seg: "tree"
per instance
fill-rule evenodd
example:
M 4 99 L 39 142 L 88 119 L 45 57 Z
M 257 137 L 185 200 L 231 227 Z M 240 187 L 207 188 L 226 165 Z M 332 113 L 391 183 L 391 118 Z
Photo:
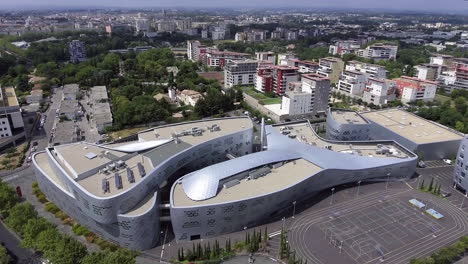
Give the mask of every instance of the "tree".
M 8 215 L 8 211 L 12 208 L 19 202 L 19 198 L 16 194 L 15 190 L 11 187 L 8 185 L 4 183 L 3 183 L 0 178 L 0 214 L 1 214 L 6 217 Z
M 423 190 L 425 189 L 424 180 L 425 179 L 423 179 L 420 186 L 420 189 Z
M 45 252 L 46 257 L 50 260 L 51 263 L 58 264 L 71 264 L 80 263 L 82 259 L 86 256 L 87 252 L 86 247 L 75 239 L 68 236 L 63 236 L 57 243 L 55 248 L 53 251 L 49 251 Z M 118 261 L 113 263 L 119 263 Z
M 6 248 L 4 248 L 4 247 L 0 245 L 0 264 L 7 264 L 11 263 L 12 259 L 11 258 L 8 254 Z
M 26 247 L 27 248 L 31 248 L 38 249 L 37 245 L 36 244 L 36 239 L 40 233 L 48 229 L 56 228 L 54 226 L 44 218 L 40 217 L 37 218 L 35 218 L 29 219 L 23 229 L 23 239 L 21 242 L 22 246 Z
M 456 121 L 455 125 L 455 129 L 460 132 L 464 132 L 465 130 L 465 126 L 463 122 L 461 121 Z
M 7 218 L 5 222 L 10 227 L 16 232 L 22 234 L 23 234 L 23 229 L 29 219 L 32 219 L 37 217 L 37 213 L 34 208 L 30 203 L 18 203 L 12 208 L 11 209 Z
M 459 96 L 461 97 L 458 97 L 454 100 L 455 108 L 460 114 L 464 115 L 466 112 L 468 104 L 467 103 L 467 99 L 466 101 L 465 97 Z
M 434 178 L 432 176 L 428 189 L 428 190 L 430 193 L 433 189 Z

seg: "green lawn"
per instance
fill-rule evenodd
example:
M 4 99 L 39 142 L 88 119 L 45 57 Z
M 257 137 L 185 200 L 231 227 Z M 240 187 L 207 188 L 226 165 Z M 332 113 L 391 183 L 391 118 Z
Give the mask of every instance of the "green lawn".
M 450 97 L 438 94 L 435 95 L 435 100 L 438 101 L 440 101 L 442 104 L 446 102 L 451 100 L 451 98 Z
M 261 100 L 261 101 L 263 104 L 264 105 L 276 104 L 280 104 L 282 100 L 282 99 L 278 97 L 279 98 L 270 98 Z

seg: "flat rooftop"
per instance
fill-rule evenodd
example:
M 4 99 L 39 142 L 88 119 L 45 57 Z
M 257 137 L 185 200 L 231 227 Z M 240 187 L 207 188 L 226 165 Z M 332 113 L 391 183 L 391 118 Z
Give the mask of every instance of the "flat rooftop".
M 290 161 L 277 168 L 272 168 L 269 173 L 256 179 L 249 180 L 241 179 L 238 184 L 228 188 L 221 187 L 216 196 L 206 200 L 198 201 L 191 200 L 185 193 L 182 184 L 176 183 L 172 193 L 173 197 L 174 206 L 179 207 L 222 203 L 231 201 L 242 200 L 257 196 L 266 194 L 289 187 L 320 171 L 320 167 L 304 159 L 296 159 L 298 160 Z
M 192 135 L 180 136 L 178 137 L 180 141 L 187 143 L 191 145 L 196 145 L 205 142 L 214 138 L 219 137 L 245 129 L 253 127 L 250 119 L 245 117 L 241 117 L 239 118 L 213 120 L 209 120 L 205 121 L 201 120 L 199 122 L 176 124 L 164 127 L 160 127 L 142 132 L 138 134 L 140 141 L 148 141 L 164 139 L 171 139 L 173 134 L 179 134 L 185 131 L 188 131 L 196 127 L 204 130 L 201 135 L 196 136 Z M 208 128 L 214 125 L 219 125 L 219 130 L 211 132 Z
M 390 110 L 362 113 L 361 115 L 367 119 L 380 125 L 405 138 L 418 144 L 457 140 L 461 140 L 463 136 L 447 128 L 417 116 L 411 113 L 398 109 L 390 109 Z
M 349 111 L 333 109 L 331 112 L 332 116 L 334 120 L 341 124 L 368 124 L 368 123 L 362 116 L 357 113 L 353 111 Z
M 123 192 L 137 183 L 143 178 L 140 174 L 137 164 L 141 164 L 148 175 L 158 165 L 174 155 L 196 144 L 204 142 L 210 139 L 228 134 L 247 128 L 252 127 L 252 123 L 248 117 L 203 121 L 186 124 L 180 124 L 152 129 L 142 133 L 146 141 L 166 139 L 171 139 L 173 133 L 179 133 L 197 127 L 204 130 L 199 136 L 188 135 L 184 136 L 179 136 L 180 142 L 171 141 L 145 149 L 138 152 L 126 152 L 112 149 L 129 144 L 138 144 L 138 141 L 115 144 L 111 144 L 103 146 L 82 142 L 52 147 L 48 149 L 52 154 L 53 158 L 71 179 L 75 181 L 90 193 L 100 197 L 109 197 Z M 50 167 L 48 155 L 44 153 L 36 156 L 35 160 L 39 167 L 47 172 L 52 179 L 62 185 L 60 178 Z M 128 213 L 138 214 L 151 206 L 151 196 L 137 207 Z M 121 176 L 122 184 L 120 188 L 116 185 L 115 176 L 116 172 Z M 103 179 L 107 179 L 109 183 L 109 190 L 104 192 L 102 188 Z M 133 172 L 134 182 L 130 181 L 127 174 L 128 168 Z M 219 125 L 219 130 L 209 131 L 215 124 Z M 119 166 L 118 164 L 124 162 Z
M 308 123 L 300 123 L 296 124 L 292 124 L 281 126 L 274 126 L 286 136 L 294 135 L 294 138 L 299 141 L 320 148 L 327 148 L 332 151 L 353 155 L 364 156 L 378 158 L 407 158 L 410 154 L 409 152 L 398 145 L 390 141 L 383 143 L 350 142 L 338 142 L 326 141 L 318 136 L 313 130 Z M 381 153 L 381 149 L 387 149 L 390 151 L 385 154 Z

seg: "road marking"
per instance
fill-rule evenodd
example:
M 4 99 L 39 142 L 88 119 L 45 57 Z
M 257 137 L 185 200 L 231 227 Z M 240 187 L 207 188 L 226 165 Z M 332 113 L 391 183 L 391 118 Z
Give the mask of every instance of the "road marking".
M 405 181 L 405 183 L 409 188 L 414 189 L 414 188 Z
M 271 238 L 273 237 L 281 234 L 281 230 L 277 231 L 274 232 L 269 234 L 268 237 Z
M 15 175 L 3 178 L 2 181 L 7 182 L 14 180 L 21 177 L 20 176 L 20 175 L 17 174 Z

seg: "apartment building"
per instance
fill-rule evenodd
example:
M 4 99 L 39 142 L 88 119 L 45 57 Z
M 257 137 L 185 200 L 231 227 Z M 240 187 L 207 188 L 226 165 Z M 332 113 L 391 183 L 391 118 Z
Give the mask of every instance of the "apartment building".
M 224 67 L 228 61 L 243 60 L 250 58 L 250 54 L 227 51 L 220 51 L 216 49 L 207 49 L 205 54 L 202 55 L 202 60 L 207 66 L 212 67 L 217 67 L 224 68 Z
M 86 52 L 84 43 L 78 40 L 72 40 L 69 44 L 69 50 L 70 58 L 70 62 L 74 63 L 78 63 L 86 60 Z
M 315 73 L 319 68 L 319 64 L 315 62 L 306 60 L 305 61 L 297 59 L 290 59 L 288 60 L 287 61 L 287 65 L 290 66 L 297 67 L 299 73 Z
M 377 78 L 387 78 L 387 74 L 388 72 L 385 68 L 384 66 L 356 61 L 349 61 L 347 64 L 345 69 L 348 70 L 352 71 L 356 71 L 364 73 L 370 77 Z
M 311 105 L 312 98 L 312 94 L 304 92 L 291 91 L 286 93 L 282 98 L 281 107 L 281 113 L 285 115 L 289 115 L 291 117 L 296 116 L 300 116 L 310 114 L 312 111 L 312 103 Z
M 453 61 L 453 69 L 455 73 L 455 80 L 452 86 L 452 89 L 468 89 L 468 58 L 454 58 Z
M 396 99 L 396 82 L 392 80 L 386 79 L 381 79 L 369 77 L 366 84 L 362 97 L 363 101 L 369 104 L 380 105 L 386 104 Z
M 24 130 L 24 124 L 22 116 L 20 107 L 17 99 L 14 87 L 0 87 L 0 138 L 10 137 L 25 131 Z
M 340 79 L 338 83 L 337 89 L 339 92 L 354 96 L 362 96 L 362 94 L 365 88 L 366 84 L 368 78 L 367 75 L 361 72 L 355 71 L 346 70 L 342 74 Z
M 255 53 L 256 57 L 256 60 L 261 61 L 269 62 L 274 65 L 275 63 L 276 65 L 276 56 L 274 52 L 257 52 Z
M 192 28 L 192 21 L 189 17 L 189 19 L 177 20 L 174 22 L 176 23 L 176 27 L 179 31 L 183 31 L 188 30 Z
M 283 95 L 287 90 L 288 84 L 292 82 L 298 82 L 299 78 L 298 68 L 296 67 L 278 65 L 276 66 L 267 66 L 259 67 L 255 79 L 255 89 L 261 92 L 273 92 L 279 95 Z
M 373 59 L 377 61 L 382 60 L 395 60 L 397 55 L 398 47 L 397 45 L 393 45 L 381 43 L 379 43 L 369 46 L 365 49 L 360 49 L 358 52 L 358 56 L 366 58 Z
M 329 53 L 333 55 L 337 55 L 342 56 L 346 54 L 354 54 L 356 50 L 360 49 L 361 45 L 361 41 L 351 40 L 348 40 L 344 41 L 337 41 L 334 45 L 330 45 L 329 49 Z
M 313 73 L 309 74 L 302 74 L 301 79 L 302 87 L 301 85 L 302 92 L 309 93 L 311 94 L 311 113 L 315 114 L 321 114 L 325 113 L 328 107 L 328 102 L 331 88 L 329 79 L 320 75 Z
M 187 43 L 187 55 L 189 60 L 194 61 L 198 61 L 201 59 L 201 55 L 205 53 L 207 48 L 204 44 L 203 46 L 199 41 L 194 41 L 188 40 Z
M 393 80 L 396 82 L 397 94 L 401 99 L 402 102 L 406 103 L 413 102 L 419 100 L 428 101 L 432 101 L 435 96 L 437 87 L 437 83 L 431 81 L 423 80 L 413 77 L 403 76 Z
M 255 78 L 257 70 L 258 64 L 258 60 L 253 60 L 247 59 L 249 60 L 235 61 L 230 61 L 225 65 L 224 70 L 224 83 L 225 87 L 230 88 L 237 85 L 255 85 Z
M 414 67 L 415 69 L 415 77 L 419 79 L 431 81 L 437 81 L 439 76 L 445 68 L 446 69 L 447 67 L 442 65 L 436 64 L 421 64 L 423 65 L 418 65 Z
M 430 64 L 435 64 L 439 65 L 450 66 L 452 65 L 453 57 L 453 56 L 442 54 L 432 54 L 431 58 L 430 59 Z
M 329 78 L 331 83 L 333 84 L 337 84 L 343 71 L 344 67 L 344 62 L 340 59 L 332 57 L 326 57 L 328 58 L 324 58 L 320 59 L 319 64 L 319 69 L 317 70 L 317 74 L 321 75 L 321 76 Z
M 149 31 L 149 20 L 145 18 L 136 18 L 135 21 L 135 28 L 136 32 L 142 32 Z

